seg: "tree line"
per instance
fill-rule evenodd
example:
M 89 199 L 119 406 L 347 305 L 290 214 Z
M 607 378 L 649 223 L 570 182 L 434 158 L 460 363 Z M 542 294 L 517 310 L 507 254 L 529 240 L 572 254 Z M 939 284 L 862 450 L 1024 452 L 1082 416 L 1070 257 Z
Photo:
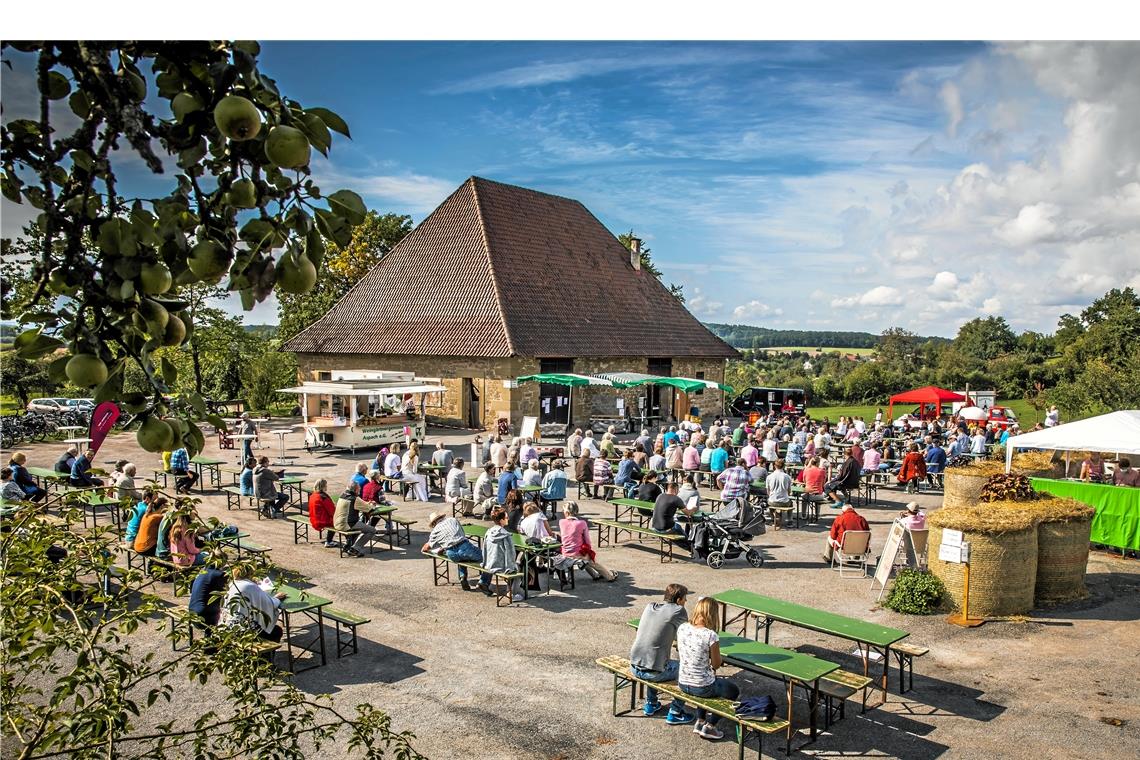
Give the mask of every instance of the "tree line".
M 726 382 L 738 388 L 754 385 L 800 387 L 809 390 L 813 404 L 881 404 L 893 393 L 930 384 L 952 389 L 994 389 L 1001 398 L 1020 398 L 1040 409 L 1053 402 L 1068 416 L 1088 416 L 1125 408 L 1140 408 L 1140 298 L 1132 288 L 1112 289 L 1078 314 L 1061 314 L 1056 332 L 1049 334 L 1027 331 L 1016 334 L 1002 316 L 979 317 L 963 324 L 952 340 L 920 337 L 900 327 L 892 327 L 876 337 L 874 355 L 854 360 L 846 358 L 838 351 L 811 358 L 804 352 L 776 355 L 747 350 L 743 360 L 729 363 Z M 817 345 L 789 340 L 780 345 Z

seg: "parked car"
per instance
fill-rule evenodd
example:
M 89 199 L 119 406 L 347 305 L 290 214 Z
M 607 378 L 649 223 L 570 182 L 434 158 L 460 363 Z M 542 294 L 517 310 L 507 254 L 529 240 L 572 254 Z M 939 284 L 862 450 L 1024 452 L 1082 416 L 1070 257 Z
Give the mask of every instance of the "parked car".
M 94 400 L 89 398 L 80 398 L 78 399 L 67 399 L 67 407 L 71 410 L 87 413 L 94 411 L 95 405 Z
M 988 424 L 992 427 L 1002 430 L 1006 429 L 1011 425 L 1018 422 L 1016 414 L 1011 408 L 998 406 L 994 406 L 989 409 Z
M 72 399 L 62 398 L 37 398 L 30 401 L 27 406 L 27 411 L 32 412 L 60 412 L 68 409 L 68 403 Z
M 797 415 L 806 414 L 807 396 L 803 389 L 793 388 L 751 387 L 746 389 L 730 403 L 729 408 L 735 416 L 748 420 L 753 413 L 765 415 L 772 411 Z

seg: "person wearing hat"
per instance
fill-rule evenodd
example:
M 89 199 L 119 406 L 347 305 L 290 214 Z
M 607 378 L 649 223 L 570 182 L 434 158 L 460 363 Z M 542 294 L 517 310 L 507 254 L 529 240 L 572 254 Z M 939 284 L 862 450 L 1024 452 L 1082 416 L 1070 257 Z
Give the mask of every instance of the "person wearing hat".
M 925 513 L 921 511 L 917 502 L 913 501 L 907 504 L 904 510 L 899 513 L 899 517 L 895 519 L 909 530 L 926 530 L 926 520 Z
M 427 542 L 422 546 L 422 551 L 442 554 L 450 560 L 458 563 L 463 562 L 481 564 L 483 557 L 480 550 L 465 534 L 459 520 L 444 513 L 434 511 L 429 515 L 428 524 L 430 531 Z M 466 591 L 472 590 L 467 578 L 467 569 L 459 564 L 458 571 L 461 587 Z

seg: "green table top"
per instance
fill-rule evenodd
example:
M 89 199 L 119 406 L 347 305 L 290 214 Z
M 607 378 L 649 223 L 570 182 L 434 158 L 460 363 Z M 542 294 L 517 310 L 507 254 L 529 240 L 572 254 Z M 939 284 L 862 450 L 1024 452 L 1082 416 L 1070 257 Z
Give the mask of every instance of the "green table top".
M 542 485 L 520 485 L 515 489 L 525 493 L 528 492 L 533 492 L 542 490 Z
M 105 506 L 119 503 L 118 499 L 110 497 L 98 492 L 92 492 L 90 496 L 86 499 L 87 503 L 94 506 Z
M 720 651 L 725 660 L 743 669 L 760 671 L 806 683 L 810 683 L 838 669 L 839 665 L 808 655 L 750 639 L 720 633 Z
M 287 585 L 281 585 L 274 593 L 284 592 L 287 596 L 282 605 L 282 609 L 287 613 L 300 613 L 319 608 L 331 604 L 331 600 L 315 595 L 308 591 Z
M 212 466 L 226 463 L 227 460 L 211 458 L 199 455 L 189 459 L 191 464 L 196 464 L 206 466 Z
M 655 502 L 644 500 L 625 498 L 615 498 L 617 499 L 612 499 L 610 503 L 628 507 L 653 509 Z
M 64 480 L 68 478 L 68 474 L 57 472 L 49 468 L 33 467 L 26 467 L 28 473 L 36 477 L 43 478 L 50 480 Z
M 445 465 L 427 464 L 420 464 L 419 469 L 423 470 L 440 471 L 445 469 Z
M 827 674 L 839 669 L 839 665 L 808 655 L 750 639 L 731 635 L 721 632 L 719 638 L 721 655 L 733 665 L 747 670 L 760 671 L 802 682 L 809 683 Z M 635 618 L 627 622 L 630 627 L 638 628 L 640 618 Z
M 287 476 L 279 479 L 278 482 L 283 485 L 292 485 L 302 483 L 306 480 L 301 476 Z
M 749 487 L 752 492 L 763 494 L 767 491 L 766 486 L 756 483 L 752 483 Z M 804 492 L 806 487 L 801 483 L 793 483 L 791 490 L 792 494 Z
M 751 611 L 772 619 L 846 639 L 886 647 L 908 636 L 908 632 L 773 598 L 740 589 L 731 589 L 711 596 L 724 604 Z
M 544 552 L 553 549 L 561 549 L 561 544 L 557 541 L 552 541 L 540 546 L 533 545 L 526 543 L 526 537 L 521 534 L 513 533 L 511 538 L 516 549 L 534 552 Z M 490 526 L 471 524 L 463 524 L 464 534 L 470 537 L 484 538 Z

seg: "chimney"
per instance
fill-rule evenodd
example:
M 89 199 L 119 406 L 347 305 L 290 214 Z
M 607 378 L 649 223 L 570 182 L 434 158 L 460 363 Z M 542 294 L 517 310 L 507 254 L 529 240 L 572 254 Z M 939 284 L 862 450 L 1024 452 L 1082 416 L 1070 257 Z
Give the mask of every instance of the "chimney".
M 630 242 L 630 258 L 631 264 L 635 270 L 641 270 L 641 239 L 635 237 L 631 237 Z

